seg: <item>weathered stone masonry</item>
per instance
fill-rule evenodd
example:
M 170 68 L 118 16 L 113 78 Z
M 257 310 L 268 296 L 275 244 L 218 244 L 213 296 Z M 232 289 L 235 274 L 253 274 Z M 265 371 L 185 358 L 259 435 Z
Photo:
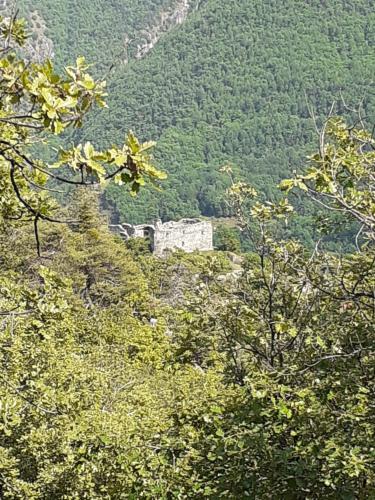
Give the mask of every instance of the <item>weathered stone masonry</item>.
M 140 237 L 150 239 L 152 251 L 157 255 L 162 255 L 167 250 L 180 249 L 187 252 L 200 251 L 208 251 L 213 250 L 213 231 L 211 222 L 196 219 L 183 219 L 177 222 L 173 221 L 163 223 L 159 220 L 153 225 L 137 225 L 123 224 L 110 227 L 125 239 Z

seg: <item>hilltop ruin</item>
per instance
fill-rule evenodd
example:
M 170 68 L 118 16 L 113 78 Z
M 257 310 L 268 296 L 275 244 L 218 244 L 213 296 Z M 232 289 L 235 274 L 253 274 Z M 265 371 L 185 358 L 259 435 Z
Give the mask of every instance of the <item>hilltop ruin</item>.
M 173 221 L 163 223 L 159 220 L 154 224 L 133 225 L 129 224 L 125 224 L 111 225 L 110 227 L 125 240 L 132 238 L 149 238 L 151 247 L 154 254 L 161 256 L 166 250 L 180 249 L 186 252 L 201 251 L 208 251 L 213 250 L 213 231 L 212 224 L 208 221 L 203 221 L 199 219 L 183 219 L 177 222 Z

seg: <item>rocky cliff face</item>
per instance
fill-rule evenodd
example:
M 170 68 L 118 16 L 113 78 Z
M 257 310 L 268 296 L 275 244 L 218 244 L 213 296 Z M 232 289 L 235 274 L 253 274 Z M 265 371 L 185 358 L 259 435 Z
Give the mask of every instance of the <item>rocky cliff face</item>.
M 54 56 L 53 41 L 46 35 L 46 24 L 44 20 L 36 10 L 30 13 L 30 30 L 32 35 L 25 45 L 25 50 L 30 59 L 37 62 L 41 62 L 47 59 L 52 59 Z
M 46 35 L 47 29 L 45 21 L 39 13 L 37 10 L 31 12 L 28 19 L 29 25 L 28 27 L 31 34 L 25 45 L 22 49 L 27 59 L 29 59 L 35 62 L 41 62 L 47 59 L 51 59 L 54 55 L 53 44 L 52 40 Z M 8 0 L 0 0 L 0 15 L 5 16 L 9 16 L 12 8 L 12 3 Z
M 154 21 L 154 24 L 143 30 L 141 32 L 139 36 L 140 40 L 137 42 L 135 55 L 133 56 L 137 59 L 140 59 L 146 55 L 156 44 L 164 34 L 172 29 L 176 26 L 184 22 L 189 12 L 191 0 L 178 0 L 167 10 L 162 10 Z

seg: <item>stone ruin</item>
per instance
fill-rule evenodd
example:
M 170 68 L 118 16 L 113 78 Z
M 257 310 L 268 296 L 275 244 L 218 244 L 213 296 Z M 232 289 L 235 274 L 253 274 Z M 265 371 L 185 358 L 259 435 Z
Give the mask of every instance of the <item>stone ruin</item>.
M 132 238 L 149 238 L 152 252 L 156 255 L 161 256 L 168 250 L 180 249 L 186 252 L 203 251 L 208 251 L 213 250 L 213 231 L 212 224 L 208 221 L 203 221 L 199 219 L 183 219 L 177 222 L 173 221 L 163 223 L 159 220 L 154 224 L 133 225 L 129 224 L 123 224 L 111 225 L 110 227 L 125 240 Z

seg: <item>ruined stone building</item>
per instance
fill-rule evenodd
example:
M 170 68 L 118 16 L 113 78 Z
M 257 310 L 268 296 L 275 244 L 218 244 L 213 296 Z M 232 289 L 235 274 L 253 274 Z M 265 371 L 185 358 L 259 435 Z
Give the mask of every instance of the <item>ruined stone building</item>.
M 120 224 L 110 226 L 113 230 L 126 240 L 139 237 L 144 238 L 149 238 L 152 251 L 157 255 L 162 255 L 167 250 L 180 249 L 186 252 L 213 250 L 213 231 L 212 224 L 208 221 L 204 221 L 197 219 L 183 219 L 177 222 L 173 221 L 163 223 L 159 221 L 152 225 L 148 224 L 140 225 Z

